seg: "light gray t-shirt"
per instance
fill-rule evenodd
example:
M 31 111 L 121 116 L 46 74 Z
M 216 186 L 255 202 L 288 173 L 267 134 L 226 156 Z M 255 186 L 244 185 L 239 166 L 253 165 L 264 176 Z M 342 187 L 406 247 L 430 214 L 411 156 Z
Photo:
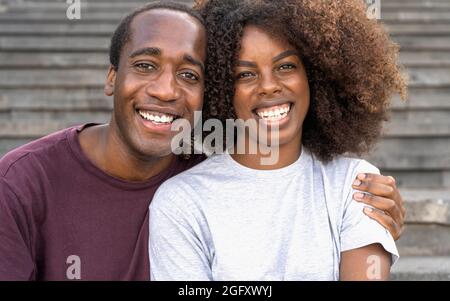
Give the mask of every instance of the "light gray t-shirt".
M 378 169 L 364 160 L 341 157 L 324 164 L 303 147 L 302 154 L 295 163 L 277 170 L 256 170 L 240 165 L 228 154 L 214 155 L 198 165 L 168 180 L 158 189 L 150 206 L 150 231 L 149 248 L 151 280 L 339 280 L 340 252 L 379 242 L 393 256 L 393 263 L 398 259 L 398 253 L 393 238 L 387 230 L 363 213 L 364 204 L 352 200 L 353 191 L 351 185 L 358 172 L 379 173 Z

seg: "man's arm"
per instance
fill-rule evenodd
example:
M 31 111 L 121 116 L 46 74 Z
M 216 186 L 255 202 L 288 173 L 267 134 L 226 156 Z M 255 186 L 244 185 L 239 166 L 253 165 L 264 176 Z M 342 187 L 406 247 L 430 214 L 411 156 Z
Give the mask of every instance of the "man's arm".
M 35 280 L 36 274 L 35 264 L 31 253 L 29 244 L 31 240 L 28 226 L 30 222 L 27 217 L 26 211 L 23 207 L 19 199 L 14 193 L 3 179 L 0 179 L 0 281 L 5 280 Z
M 389 280 L 391 260 L 390 254 L 384 250 L 384 248 L 379 244 L 373 244 L 363 247 L 342 252 L 341 254 L 340 273 L 340 281 L 362 281 L 369 280 L 373 281 L 380 280 Z

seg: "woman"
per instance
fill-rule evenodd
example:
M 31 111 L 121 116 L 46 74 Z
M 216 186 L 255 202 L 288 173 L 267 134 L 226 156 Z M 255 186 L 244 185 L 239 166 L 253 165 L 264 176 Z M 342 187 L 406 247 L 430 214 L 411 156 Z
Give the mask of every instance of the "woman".
M 224 154 L 213 155 L 204 162 L 163 184 L 154 197 L 150 212 L 150 256 L 152 280 L 379 280 L 389 278 L 390 265 L 399 257 L 394 241 L 387 230 L 363 213 L 363 204 L 353 201 L 351 183 L 358 173 L 378 173 L 377 169 L 366 161 L 344 157 L 346 153 L 365 154 L 379 137 L 389 98 L 395 91 L 405 95 L 406 86 L 396 64 L 398 50 L 377 22 L 366 19 L 364 5 L 356 1 L 299 1 L 293 0 L 271 1 L 210 1 L 199 3 L 209 31 L 206 94 L 206 116 L 222 119 L 237 118 L 245 121 L 254 120 L 268 127 L 268 136 L 278 136 L 279 160 L 270 166 L 260 163 L 265 154 L 237 153 L 235 148 Z M 245 136 L 247 146 L 251 143 L 254 135 Z

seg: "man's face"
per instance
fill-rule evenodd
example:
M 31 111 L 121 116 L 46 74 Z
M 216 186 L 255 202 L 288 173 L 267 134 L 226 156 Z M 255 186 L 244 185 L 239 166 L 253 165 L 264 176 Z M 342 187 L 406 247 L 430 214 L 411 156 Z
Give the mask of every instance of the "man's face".
M 117 71 L 110 69 L 105 89 L 106 93 L 114 96 L 114 111 L 112 123 L 117 126 L 121 139 L 132 151 L 142 157 L 160 157 L 167 156 L 171 151 L 171 140 L 176 133 L 170 130 L 172 121 L 179 118 L 188 119 L 192 124 L 194 111 L 201 110 L 203 102 L 204 82 L 204 63 L 206 56 L 206 36 L 205 29 L 199 21 L 185 13 L 163 9 L 155 9 L 143 13 L 135 17 L 131 25 L 132 32 L 131 37 L 122 50 Z

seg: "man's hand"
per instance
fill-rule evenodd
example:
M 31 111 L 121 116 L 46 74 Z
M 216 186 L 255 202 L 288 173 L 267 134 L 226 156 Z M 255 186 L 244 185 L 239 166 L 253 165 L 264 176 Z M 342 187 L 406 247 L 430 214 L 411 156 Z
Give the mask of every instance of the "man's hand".
M 403 231 L 406 212 L 403 200 L 398 189 L 394 177 L 367 173 L 363 174 L 358 174 L 352 186 L 354 190 L 362 191 L 354 193 L 353 198 L 358 201 L 369 205 L 379 210 L 374 210 L 369 207 L 364 208 L 364 213 L 379 223 L 389 231 L 395 240 L 398 240 Z

